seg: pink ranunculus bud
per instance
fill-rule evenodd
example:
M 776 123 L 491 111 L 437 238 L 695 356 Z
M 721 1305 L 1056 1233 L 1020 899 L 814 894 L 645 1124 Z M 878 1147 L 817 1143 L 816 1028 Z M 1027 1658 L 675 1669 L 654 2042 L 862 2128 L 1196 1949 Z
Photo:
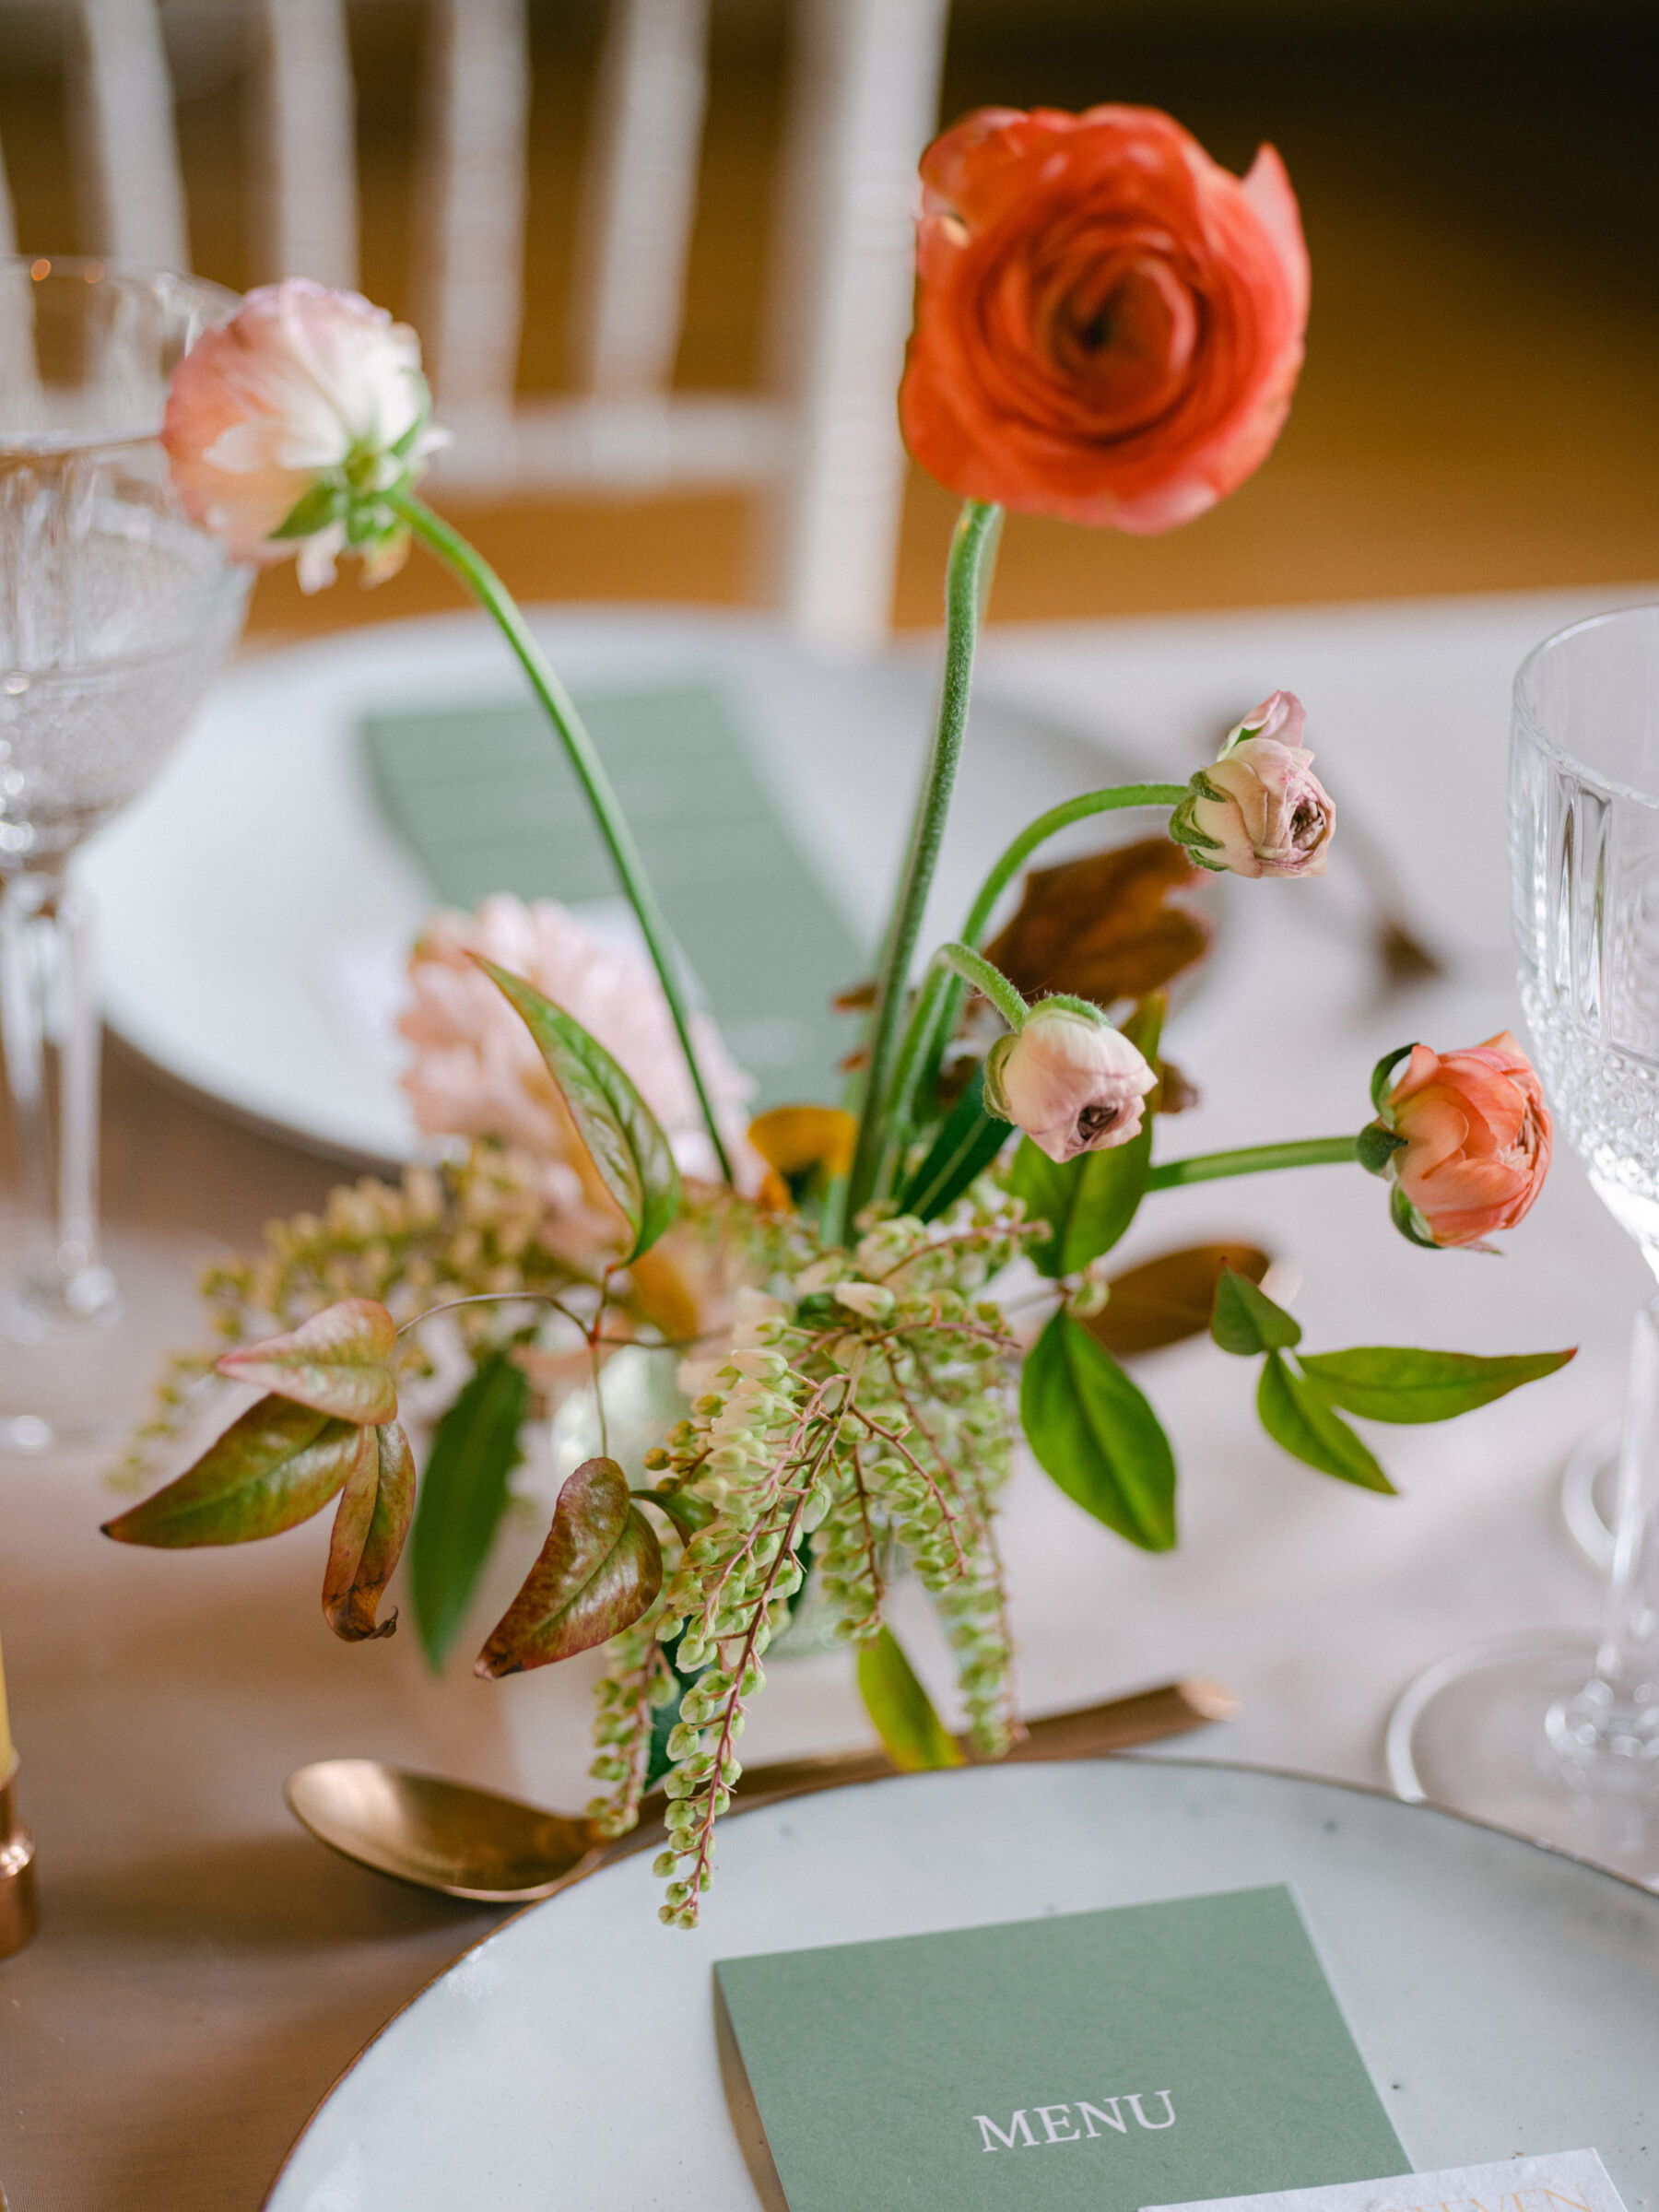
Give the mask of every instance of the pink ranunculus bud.
M 1413 1045 L 1401 1075 L 1382 1098 L 1381 1122 L 1401 1143 L 1386 1163 L 1398 1193 L 1411 1211 L 1400 1226 L 1416 1240 L 1448 1248 L 1477 1244 L 1490 1233 L 1512 1228 L 1529 1210 L 1547 1179 L 1552 1150 L 1552 1125 L 1537 1074 L 1507 1030 L 1475 1047 L 1441 1055 L 1420 1043 Z
M 400 565 L 407 532 L 374 497 L 414 482 L 427 455 L 448 440 L 427 421 L 429 401 L 416 333 L 362 298 L 300 278 L 250 291 L 233 315 L 203 335 L 174 369 L 162 429 L 175 486 L 190 518 L 225 541 L 235 559 L 265 564 L 298 552 L 301 587 L 312 592 L 334 580 L 335 559 L 348 542 L 365 558 L 365 574 L 373 582 Z
M 1156 1087 L 1157 1076 L 1135 1044 L 1100 1013 L 1068 1002 L 1039 1002 L 1019 1030 L 999 1039 L 985 1062 L 984 1096 L 988 1111 L 1019 1126 L 1050 1159 L 1062 1163 L 1084 1152 L 1115 1147 L 1131 1140 L 1142 1127 L 1145 1097 Z
M 1189 792 L 1171 816 L 1171 833 L 1200 865 L 1251 877 L 1322 876 L 1335 826 L 1335 806 L 1312 771 L 1312 753 L 1300 745 L 1305 720 L 1304 709 L 1294 694 L 1277 690 L 1231 730 L 1218 760 L 1193 777 Z

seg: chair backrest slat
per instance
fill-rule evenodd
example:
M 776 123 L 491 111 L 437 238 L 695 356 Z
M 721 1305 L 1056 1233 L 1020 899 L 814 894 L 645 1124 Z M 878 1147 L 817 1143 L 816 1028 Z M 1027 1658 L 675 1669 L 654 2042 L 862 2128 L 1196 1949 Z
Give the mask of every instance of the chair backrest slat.
M 183 271 L 190 267 L 187 222 L 172 110 L 172 91 L 159 18 L 152 0 L 78 0 L 74 18 L 81 62 L 73 110 L 79 154 L 77 168 L 87 195 L 85 219 L 88 249 L 95 253 Z
M 262 0 L 256 91 L 257 153 L 263 187 L 256 195 L 261 276 L 265 281 L 302 276 L 330 286 L 356 288 L 358 281 L 358 207 L 354 124 L 355 100 L 343 0 Z
M 823 645 L 861 650 L 880 641 L 888 629 L 906 466 L 893 407 L 912 306 L 916 159 L 935 124 L 948 0 L 800 0 L 786 174 L 775 229 L 769 314 L 769 359 L 774 382 L 795 407 L 798 429 L 788 478 L 761 550 L 760 575 L 796 626 Z
M 613 0 L 588 141 L 581 202 L 571 350 L 577 384 L 598 397 L 628 397 L 665 392 L 671 382 L 683 312 L 687 264 L 695 209 L 707 80 L 708 0 Z
M 452 419 L 512 408 L 522 315 L 528 78 L 527 29 L 523 0 L 432 0 L 429 14 L 427 163 L 417 238 L 422 259 L 418 274 L 418 319 L 435 394 Z
M 0 256 L 8 256 L 17 253 L 18 244 L 14 211 L 7 179 L 3 148 L 0 148 Z

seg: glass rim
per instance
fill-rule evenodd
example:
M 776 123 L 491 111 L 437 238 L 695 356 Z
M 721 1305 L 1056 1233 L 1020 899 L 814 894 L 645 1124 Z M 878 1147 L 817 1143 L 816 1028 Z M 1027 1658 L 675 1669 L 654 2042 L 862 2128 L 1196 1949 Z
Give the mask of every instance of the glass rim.
M 1578 782 L 1659 811 L 1659 788 L 1646 791 L 1580 758 L 1544 728 L 1535 702 L 1533 681 L 1537 667 L 1553 650 L 1585 631 L 1620 625 L 1638 616 L 1659 622 L 1659 599 L 1634 602 L 1581 618 L 1548 634 L 1529 651 L 1516 671 L 1512 689 L 1514 720 L 1524 729 L 1530 740 L 1558 766 L 1569 771 Z
M 52 275 L 79 278 L 90 288 L 107 277 L 133 285 L 171 286 L 206 310 L 204 329 L 226 319 L 240 304 L 241 295 L 214 280 L 185 272 L 116 256 L 7 253 L 0 255 L 0 276 L 15 273 L 40 284 Z M 114 454 L 152 446 L 159 440 L 160 424 L 151 430 L 111 437 L 65 438 L 45 444 L 0 433 L 0 461 L 25 456 L 40 459 L 104 453 Z

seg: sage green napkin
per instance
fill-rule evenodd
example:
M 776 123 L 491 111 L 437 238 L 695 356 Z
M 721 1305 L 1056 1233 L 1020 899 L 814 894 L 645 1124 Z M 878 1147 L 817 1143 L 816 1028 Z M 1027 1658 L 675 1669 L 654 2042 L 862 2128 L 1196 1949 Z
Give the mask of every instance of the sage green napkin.
M 846 1020 L 831 1012 L 830 997 L 867 972 L 869 961 L 769 792 L 728 703 L 711 684 L 692 683 L 583 695 L 580 705 L 637 837 L 689 971 L 735 1059 L 758 1079 L 756 1106 L 838 1096 L 837 1063 L 851 1042 Z M 577 782 L 542 713 L 530 702 L 371 715 L 360 725 L 369 771 L 382 810 L 427 874 L 438 902 L 470 910 L 492 891 L 558 900 L 575 907 L 620 896 L 615 876 Z

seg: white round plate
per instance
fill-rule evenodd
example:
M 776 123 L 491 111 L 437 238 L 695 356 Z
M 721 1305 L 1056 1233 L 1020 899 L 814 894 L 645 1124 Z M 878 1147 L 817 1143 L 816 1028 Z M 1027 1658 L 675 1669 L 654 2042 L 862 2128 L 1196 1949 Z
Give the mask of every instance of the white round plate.
M 177 1078 L 246 1117 L 331 1155 L 375 1162 L 408 1159 L 418 1143 L 397 1079 L 402 1052 L 392 1025 L 403 959 L 433 901 L 417 865 L 382 816 L 359 753 L 359 724 L 364 714 L 518 700 L 524 683 L 496 629 L 479 614 L 383 624 L 245 660 L 224 678 L 159 782 L 89 845 L 80 864 L 100 915 L 100 972 L 105 1017 L 128 1043 Z M 708 679 L 727 696 L 782 810 L 863 943 L 874 943 L 900 854 L 930 725 L 936 678 L 932 653 L 920 651 L 857 664 L 818 659 L 759 617 L 536 609 L 533 628 L 576 691 Z M 1055 802 L 1129 773 L 1100 745 L 989 695 L 980 700 L 928 924 L 935 936 L 953 934 L 985 870 L 1018 828 Z M 1046 857 L 1145 832 L 1145 817 L 1131 815 L 1111 829 L 1085 822 Z
M 1282 1882 L 1292 1883 L 1374 2083 L 1418 2171 L 1594 2145 L 1632 2212 L 1659 2208 L 1659 1898 L 1575 1862 L 1447 1815 L 1337 1784 L 1218 1765 L 1152 1759 L 969 1770 L 828 1793 L 733 1819 L 699 1931 L 663 1929 L 648 1855 L 629 1859 L 509 1923 L 433 1983 L 365 2050 L 308 2125 L 266 2201 L 266 2212 L 455 2212 L 457 2206 L 536 2206 L 538 2212 L 729 2212 L 778 2201 L 752 2180 L 727 2105 L 713 2026 L 712 1966 L 719 1958 L 937 1930 Z

